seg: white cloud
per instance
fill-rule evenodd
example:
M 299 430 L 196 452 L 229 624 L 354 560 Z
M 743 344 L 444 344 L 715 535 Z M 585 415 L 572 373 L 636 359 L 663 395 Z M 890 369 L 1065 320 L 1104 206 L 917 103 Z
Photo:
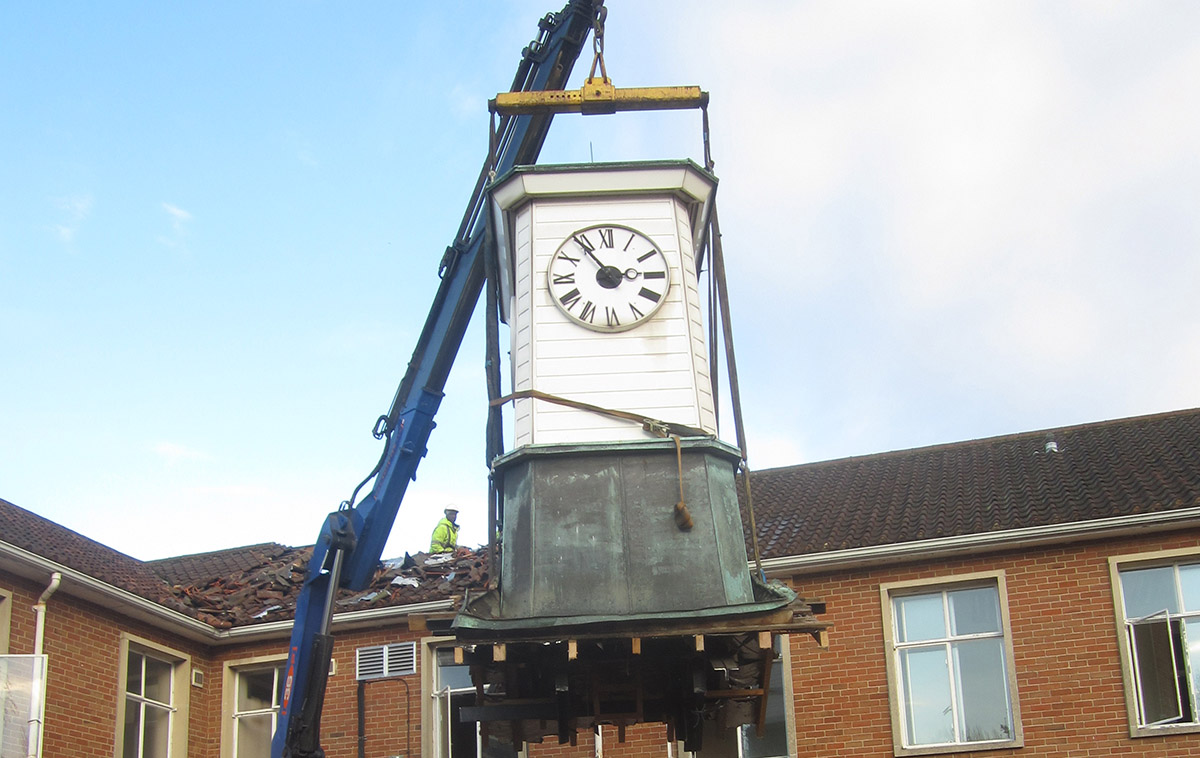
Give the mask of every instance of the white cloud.
M 93 196 L 89 193 L 82 193 L 54 199 L 54 204 L 62 216 L 62 220 L 54 226 L 54 231 L 59 240 L 65 243 L 73 242 L 82 223 L 90 216 L 93 206 Z
M 175 221 L 181 224 L 191 220 L 192 216 L 189 212 L 170 203 L 163 202 L 162 207 Z
M 172 231 L 171 235 L 161 235 L 157 238 L 160 243 L 172 248 L 180 247 L 183 243 L 187 233 L 187 227 L 193 219 L 192 214 L 179 206 L 164 201 L 160 205 L 170 219 Z
M 212 456 L 205 452 L 169 441 L 161 441 L 154 444 L 152 448 L 153 452 L 169 464 L 173 465 L 185 461 L 198 461 L 211 460 Z

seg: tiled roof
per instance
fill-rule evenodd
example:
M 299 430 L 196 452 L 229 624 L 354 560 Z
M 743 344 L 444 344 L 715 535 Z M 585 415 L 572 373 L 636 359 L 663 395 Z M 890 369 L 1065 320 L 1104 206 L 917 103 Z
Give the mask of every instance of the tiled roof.
M 761 549 L 764 559 L 890 544 L 1200 507 L 1200 409 L 1196 409 L 753 472 L 751 479 Z M 290 618 L 311 548 L 295 548 L 269 543 L 143 563 L 0 499 L 0 540 L 221 628 Z M 469 554 L 448 567 L 383 567 L 368 590 L 339 597 L 339 611 L 404 605 L 444 599 L 480 582 L 486 571 L 481 554 Z
M 313 547 L 294 548 L 268 543 L 146 562 L 132 558 L 0 498 L 0 541 L 220 628 L 291 619 Z M 339 612 L 436 601 L 463 594 L 467 587 L 486 585 L 485 554 L 467 553 L 440 565 L 426 564 L 423 556 L 417 555 L 417 565 L 384 564 L 377 572 L 370 586 L 361 592 L 340 592 L 337 602 Z
M 169 592 L 203 620 L 219 628 L 292 619 L 313 546 L 301 548 L 287 548 L 248 568 L 172 587 Z M 355 611 L 444 600 L 453 595 L 462 595 L 469 588 L 481 588 L 487 584 L 486 551 L 476 553 L 465 551 L 454 559 L 447 555 L 440 563 L 421 554 L 406 562 L 384 561 L 367 588 L 359 592 L 340 591 L 335 612 Z M 247 556 L 256 555 L 259 545 L 247 549 Z M 236 553 L 239 549 L 222 553 Z
M 1195 409 L 753 472 L 750 479 L 761 553 L 766 558 L 806 554 L 1166 511 L 1200 506 L 1200 409 Z
M 185 585 L 208 581 L 215 577 L 224 576 L 257 568 L 287 553 L 292 549 L 274 542 L 149 561 L 144 564 L 166 582 L 173 585 Z
M 182 610 L 181 606 L 167 596 L 163 582 L 145 563 L 110 548 L 0 498 L 0 540 L 51 561 L 73 569 L 115 587 L 121 588 L 146 599 L 165 604 L 176 610 Z

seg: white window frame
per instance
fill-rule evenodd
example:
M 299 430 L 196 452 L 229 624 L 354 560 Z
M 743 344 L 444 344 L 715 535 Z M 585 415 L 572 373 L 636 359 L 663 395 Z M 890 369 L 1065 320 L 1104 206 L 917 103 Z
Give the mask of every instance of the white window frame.
M 8 654 L 9 650 L 11 620 L 12 598 L 12 591 L 0 588 L 0 655 Z
M 260 670 L 268 668 L 279 668 L 286 664 L 287 656 L 283 654 L 273 654 L 227 661 L 223 663 L 222 681 L 221 758 L 236 758 L 237 720 L 240 714 L 237 709 L 238 679 L 242 671 Z M 278 706 L 272 709 L 275 715 L 272 721 L 272 735 L 277 727 Z
M 883 620 L 883 630 L 894 753 L 899 756 L 940 754 L 1024 747 L 1024 741 L 1015 669 L 1005 575 L 1003 571 L 991 571 L 881 584 L 880 592 Z M 930 745 L 907 745 L 902 676 L 899 661 L 900 651 L 907 646 L 897 643 L 893 604 L 895 599 L 908 596 L 930 595 L 976 587 L 995 587 L 1000 607 L 1001 634 L 978 635 L 979 638 L 1002 638 L 1007 692 L 1013 724 L 1013 734 L 1010 739 L 979 741 L 963 741 Z
M 1131 627 L 1138 622 L 1153 622 L 1155 614 L 1139 619 L 1126 619 L 1125 605 L 1120 574 L 1124 571 L 1149 568 L 1172 567 L 1200 564 L 1200 547 L 1112 556 L 1108 559 L 1123 683 L 1130 736 L 1136 738 L 1200 732 L 1200 702 L 1192 703 L 1193 721 L 1143 724 L 1139 688 L 1138 664 L 1132 648 Z M 1187 618 L 1200 617 L 1200 612 L 1169 613 L 1168 624 Z M 1190 697 L 1187 693 L 1176 691 L 1180 698 Z M 1172 644 L 1171 654 L 1176 655 Z
M 124 730 L 127 706 L 131 699 L 127 692 L 127 675 L 130 651 L 171 664 L 172 670 L 171 697 L 169 719 L 168 758 L 181 758 L 187 755 L 190 695 L 191 657 L 187 654 L 152 641 L 122 632 L 119 642 L 117 702 L 115 732 L 115 756 L 123 756 L 125 747 Z

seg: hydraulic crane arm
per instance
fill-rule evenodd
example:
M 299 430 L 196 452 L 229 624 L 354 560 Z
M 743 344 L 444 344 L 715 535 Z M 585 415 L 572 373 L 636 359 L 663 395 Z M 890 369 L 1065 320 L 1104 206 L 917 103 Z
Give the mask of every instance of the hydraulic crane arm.
M 337 588 L 363 589 L 372 579 L 408 484 L 424 454 L 442 392 L 484 282 L 484 243 L 488 176 L 492 168 L 500 174 L 515 165 L 536 163 L 552 119 L 551 114 L 506 115 L 498 125 L 493 167 L 490 155 L 479 177 L 454 244 L 448 248 L 440 267 L 441 282 L 419 339 L 389 411 L 376 425 L 376 436 L 385 440 L 384 452 L 373 474 L 372 490 L 355 506 L 353 498 L 327 517 L 314 548 L 297 606 L 286 666 L 284 691 L 272 749 L 272 758 L 322 758 L 319 728 L 333 641 L 329 629 Z M 515 91 L 562 90 L 604 0 L 570 0 L 561 12 L 542 18 L 539 39 L 526 48 L 511 89 Z

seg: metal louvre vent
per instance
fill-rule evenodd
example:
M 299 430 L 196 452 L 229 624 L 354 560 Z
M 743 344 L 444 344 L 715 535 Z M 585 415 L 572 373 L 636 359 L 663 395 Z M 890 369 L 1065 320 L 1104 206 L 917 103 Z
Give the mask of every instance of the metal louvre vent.
M 356 680 L 366 680 L 414 674 L 416 670 L 416 642 L 406 642 L 386 645 L 358 648 L 356 659 Z

